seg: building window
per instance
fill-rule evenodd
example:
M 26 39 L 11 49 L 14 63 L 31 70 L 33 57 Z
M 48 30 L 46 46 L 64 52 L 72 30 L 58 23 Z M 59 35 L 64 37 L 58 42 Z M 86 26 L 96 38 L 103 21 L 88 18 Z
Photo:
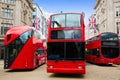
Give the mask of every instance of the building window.
M 38 11 L 36 10 L 38 9 L 34 8 L 34 12 Z
M 4 35 L 6 33 L 7 29 L 13 26 L 12 24 L 4 23 L 2 23 L 1 26 L 1 35 Z
M 116 22 L 117 32 L 117 34 L 120 34 L 120 22 Z
M 14 2 L 14 0 L 8 0 L 9 5 L 10 4 L 13 4 Z
M 36 15 L 33 15 L 33 19 L 37 18 L 36 17 Z
M 13 4 L 14 2 L 14 0 L 2 0 L 3 3 Z
M 116 7 L 116 16 L 120 16 L 120 7 Z
M 2 9 L 2 17 L 4 18 L 8 18 L 13 19 L 13 10 L 11 9 Z
M 7 3 L 7 0 L 2 0 L 3 3 Z

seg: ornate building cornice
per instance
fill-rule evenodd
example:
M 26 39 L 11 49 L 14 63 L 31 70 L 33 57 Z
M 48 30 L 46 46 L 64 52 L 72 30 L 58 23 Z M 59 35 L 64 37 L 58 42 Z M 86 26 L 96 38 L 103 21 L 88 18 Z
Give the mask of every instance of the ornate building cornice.
M 28 2 L 29 6 L 32 10 L 34 10 L 33 7 L 33 0 L 25 0 Z
M 96 0 L 96 5 L 95 3 L 94 9 L 96 9 L 97 8 L 99 4 L 102 0 Z

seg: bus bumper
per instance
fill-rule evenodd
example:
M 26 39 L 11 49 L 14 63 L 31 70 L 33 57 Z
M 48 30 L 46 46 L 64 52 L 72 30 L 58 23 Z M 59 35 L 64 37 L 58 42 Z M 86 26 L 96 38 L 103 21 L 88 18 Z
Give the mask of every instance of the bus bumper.
M 81 69 L 66 69 L 62 68 L 64 69 L 60 68 L 52 68 L 54 69 L 47 68 L 47 72 L 50 73 L 62 73 L 75 74 L 85 74 L 86 70 L 85 72 L 85 68 Z

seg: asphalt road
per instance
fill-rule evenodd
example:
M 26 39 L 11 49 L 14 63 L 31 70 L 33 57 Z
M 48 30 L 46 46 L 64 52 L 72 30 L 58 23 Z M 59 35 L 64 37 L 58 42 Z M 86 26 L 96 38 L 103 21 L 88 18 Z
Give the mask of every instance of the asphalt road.
M 20 71 L 4 70 L 3 67 L 3 61 L 0 61 L 0 80 L 120 80 L 120 65 L 105 66 L 101 66 L 88 63 L 87 62 L 86 70 L 86 74 L 84 75 L 76 75 L 70 74 L 72 75 L 68 74 L 59 74 L 47 73 L 46 70 L 46 66 L 45 64 L 39 67 L 34 70 L 30 71 Z

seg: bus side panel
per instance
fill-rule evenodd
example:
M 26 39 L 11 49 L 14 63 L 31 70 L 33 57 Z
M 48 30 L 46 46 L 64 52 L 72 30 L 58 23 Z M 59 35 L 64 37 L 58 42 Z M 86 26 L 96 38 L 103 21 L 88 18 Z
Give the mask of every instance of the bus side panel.
M 95 49 L 101 50 L 100 49 L 100 42 L 101 41 L 97 40 L 93 42 L 91 42 L 85 45 L 86 49 L 86 56 L 85 57 L 87 62 L 90 62 L 95 63 L 97 58 L 99 58 L 95 55 L 91 55 L 90 50 Z
M 11 69 L 33 69 L 35 67 L 33 62 L 34 56 L 34 51 L 35 51 L 33 47 L 35 46 L 31 46 L 32 40 L 31 38 L 26 44 L 25 46 L 24 44 L 24 46 L 19 54 L 16 58 L 16 60 L 15 60 L 10 68 Z
M 93 62 L 94 63 L 96 59 L 96 56 L 94 55 L 95 56 L 91 55 L 86 55 L 86 61 L 89 62 Z
M 96 60 L 95 64 L 115 64 L 119 65 L 120 63 L 120 57 L 118 58 L 110 59 L 102 57 L 94 59 Z

